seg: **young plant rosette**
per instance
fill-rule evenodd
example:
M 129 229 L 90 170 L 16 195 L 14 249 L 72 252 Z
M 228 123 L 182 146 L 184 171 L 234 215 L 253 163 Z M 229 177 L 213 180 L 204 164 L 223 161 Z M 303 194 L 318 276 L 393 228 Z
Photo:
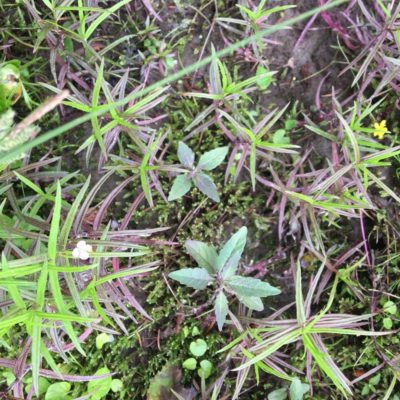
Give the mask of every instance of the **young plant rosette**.
M 215 288 L 214 301 L 214 307 L 216 319 L 219 330 L 222 330 L 224 324 L 229 310 L 227 294 L 236 296 L 239 301 L 250 309 L 257 311 L 262 311 L 264 307 L 262 300 L 263 298 L 280 294 L 280 290 L 272 286 L 268 283 L 252 277 L 244 277 L 237 274 L 240 259 L 246 243 L 247 233 L 247 227 L 242 227 L 239 231 L 234 234 L 223 247 L 219 254 L 215 248 L 199 241 L 189 240 L 184 243 L 188 253 L 196 260 L 199 268 L 186 268 L 169 273 L 169 277 L 187 286 L 197 290 L 205 289 L 209 285 L 213 284 Z

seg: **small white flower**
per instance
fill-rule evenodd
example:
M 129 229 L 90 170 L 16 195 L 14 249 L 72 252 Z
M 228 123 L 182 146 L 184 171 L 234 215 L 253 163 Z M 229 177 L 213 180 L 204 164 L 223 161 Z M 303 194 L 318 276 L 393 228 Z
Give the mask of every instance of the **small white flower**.
M 74 258 L 78 258 L 82 260 L 88 260 L 90 256 L 90 252 L 94 251 L 93 250 L 92 246 L 88 244 L 86 244 L 86 241 L 82 240 L 77 243 L 76 247 L 72 250 L 72 255 Z

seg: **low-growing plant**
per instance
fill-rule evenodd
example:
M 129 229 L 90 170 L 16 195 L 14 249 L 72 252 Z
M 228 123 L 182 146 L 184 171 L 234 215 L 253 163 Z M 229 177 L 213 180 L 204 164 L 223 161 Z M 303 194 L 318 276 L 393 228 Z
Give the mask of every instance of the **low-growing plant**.
M 242 226 L 226 243 L 218 254 L 215 248 L 199 241 L 189 240 L 185 242 L 185 246 L 188 253 L 195 259 L 200 268 L 186 268 L 172 272 L 169 277 L 187 286 L 197 290 L 205 289 L 209 284 L 215 284 L 214 301 L 215 305 L 214 310 L 219 331 L 222 329 L 229 311 L 228 299 L 226 294 L 233 294 L 243 304 L 252 310 L 261 311 L 264 309 L 262 298 L 279 294 L 280 290 L 272 286 L 268 283 L 255 278 L 241 276 L 237 274 L 240 259 L 246 243 L 247 233 L 247 228 Z
M 0 305 L 0 346 L 10 347 L 8 343 L 14 329 L 21 329 L 27 340 L 25 361 L 30 351 L 30 368 L 22 368 L 14 384 L 18 385 L 21 379 L 28 371 L 32 371 L 32 385 L 37 395 L 39 388 L 39 376 L 48 376 L 48 372 L 41 368 L 44 359 L 54 372 L 52 376 L 64 377 L 52 353 L 58 353 L 66 358 L 66 352 L 75 349 L 85 355 L 81 342 L 93 331 L 92 323 L 103 321 L 113 326 L 118 325 L 123 329 L 121 318 L 115 311 L 111 303 L 105 304 L 107 296 L 107 287 L 111 281 L 150 272 L 157 268 L 158 262 L 150 262 L 138 267 L 117 269 L 112 273 L 108 273 L 105 262 L 113 257 L 123 258 L 140 257 L 149 253 L 148 247 L 120 241 L 112 240 L 108 235 L 108 227 L 104 229 L 100 240 L 92 240 L 90 245 L 81 240 L 72 252 L 68 247 L 77 240 L 74 234 L 82 221 L 81 212 L 88 208 L 92 197 L 101 184 L 96 186 L 87 194 L 90 179 L 85 182 L 72 205 L 63 199 L 60 180 L 50 185 L 45 192 L 27 177 L 14 173 L 24 185 L 36 193 L 35 201 L 31 201 L 30 218 L 23 219 L 16 224 L 3 214 L 4 202 L 0 214 L 0 221 L 2 225 L 2 237 L 7 237 L 9 241 L 2 253 L 0 265 L 0 285 L 6 301 Z M 50 202 L 52 209 L 52 218 L 49 224 L 40 219 L 40 211 Z M 74 278 L 74 274 L 80 274 L 89 273 L 83 288 Z M 12 360 L 0 359 L 0 366 L 11 366 Z M 133 305 L 142 314 L 147 315 L 140 305 L 133 301 Z M 123 304 L 113 293 L 111 298 L 119 305 Z M 26 241 L 18 242 L 21 237 L 31 239 L 26 245 Z M 15 258 L 10 248 L 16 250 L 19 257 Z M 83 261 L 90 259 L 84 265 L 78 264 L 78 260 Z M 126 291 L 123 293 L 134 300 Z M 72 177 L 63 178 L 65 182 Z M 119 251 L 122 247 L 126 251 Z
M 310 388 L 309 384 L 302 383 L 300 379 L 296 377 L 291 383 L 290 387 L 286 387 L 275 390 L 268 394 L 268 400 L 287 400 L 288 398 L 291 400 L 302 400 L 304 395 L 308 393 Z
M 182 363 L 182 367 L 188 370 L 195 370 L 198 366 L 197 373 L 201 380 L 202 393 L 206 392 L 205 391 L 205 381 L 209 378 L 213 371 L 213 364 L 207 359 L 201 359 L 208 350 L 208 344 L 204 339 L 198 338 L 190 343 L 189 349 L 193 357 L 188 358 Z
M 198 125 L 213 113 L 218 113 L 221 109 L 230 108 L 236 109 L 240 99 L 248 101 L 250 100 L 248 93 L 261 88 L 266 89 L 272 81 L 272 77 L 276 72 L 267 70 L 266 68 L 259 69 L 255 75 L 240 82 L 236 77 L 231 75 L 226 65 L 218 58 L 214 48 L 212 48 L 213 59 L 210 65 L 209 74 L 210 87 L 209 88 L 209 93 L 191 92 L 184 93 L 185 96 L 208 99 L 214 102 L 195 117 L 186 130 L 190 130 Z M 206 127 L 217 121 L 217 118 L 210 118 L 212 119 L 202 124 L 202 127 Z
M 196 167 L 194 167 L 195 153 L 184 143 L 179 141 L 178 152 L 178 158 L 182 165 L 187 168 L 188 171 L 176 177 L 168 197 L 169 202 L 175 200 L 185 195 L 192 188 L 192 183 L 204 194 L 216 202 L 220 201 L 217 189 L 215 184 L 211 177 L 202 171 L 211 171 L 220 165 L 224 160 L 227 154 L 228 150 L 227 146 L 214 149 L 202 154 Z
M 234 370 L 245 373 L 241 377 L 242 383 L 249 372 L 249 366 L 254 366 L 257 376 L 259 368 L 282 378 L 282 371 L 275 365 L 272 369 L 267 360 L 283 347 L 291 343 L 299 342 L 303 345 L 308 358 L 307 367 L 307 375 L 310 376 L 312 363 L 314 361 L 321 371 L 331 379 L 338 391 L 346 398 L 353 395 L 351 381 L 347 378 L 334 361 L 323 341 L 322 336 L 326 334 L 365 336 L 380 336 L 389 334 L 392 332 L 376 332 L 360 329 L 376 314 L 357 315 L 328 313 L 334 300 L 338 283 L 343 272 L 339 270 L 336 275 L 327 305 L 322 311 L 315 315 L 311 315 L 314 294 L 320 279 L 324 266 L 322 265 L 311 284 L 305 299 L 303 298 L 300 261 L 296 266 L 292 265 L 295 270 L 296 298 L 295 302 L 297 315 L 296 319 L 278 320 L 269 319 L 263 320 L 251 320 L 262 325 L 259 329 L 250 329 L 220 351 L 224 351 L 238 344 L 248 335 L 255 341 L 253 347 L 239 345 L 237 350 L 243 353 L 247 360 L 240 365 Z M 285 377 L 290 381 L 294 378 Z
M 296 5 L 285 5 L 264 9 L 268 0 L 261 0 L 257 6 L 253 5 L 253 7 L 245 7 L 246 2 L 243 4 L 237 4 L 237 7 L 240 9 L 242 18 L 234 18 L 218 17 L 217 22 L 231 32 L 243 35 L 243 34 L 248 35 L 253 32 L 257 32 L 261 29 L 265 29 L 268 25 L 268 20 L 273 14 L 280 13 L 290 8 L 296 7 Z M 252 44 L 254 53 L 260 58 L 260 54 L 265 47 L 263 39 L 259 39 Z M 231 24 L 245 27 L 245 32 L 241 32 Z M 248 2 L 249 6 L 252 2 Z

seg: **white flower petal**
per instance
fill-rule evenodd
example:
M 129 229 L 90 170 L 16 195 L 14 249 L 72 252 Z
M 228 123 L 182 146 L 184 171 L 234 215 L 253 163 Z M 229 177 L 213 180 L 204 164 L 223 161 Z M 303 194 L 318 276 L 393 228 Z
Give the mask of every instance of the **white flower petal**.
M 82 250 L 86 250 L 86 241 L 82 240 L 80 242 L 79 240 L 76 246 L 78 249 Z
M 72 256 L 75 258 L 79 258 L 80 256 L 80 250 L 78 248 L 74 248 L 72 252 Z
M 88 244 L 87 246 L 86 244 L 86 251 L 91 252 L 93 251 L 93 249 L 92 245 Z
M 88 254 L 90 253 L 84 250 L 81 250 L 80 253 L 79 257 L 81 260 L 85 260 L 89 259 L 90 255 Z

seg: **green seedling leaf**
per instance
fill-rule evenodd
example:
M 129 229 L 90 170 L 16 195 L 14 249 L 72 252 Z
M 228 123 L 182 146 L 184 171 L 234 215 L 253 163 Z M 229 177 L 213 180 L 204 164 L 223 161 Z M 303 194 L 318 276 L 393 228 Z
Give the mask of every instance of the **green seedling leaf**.
M 182 197 L 183 196 L 191 189 L 191 180 L 186 173 L 181 175 L 178 175 L 175 179 L 172 187 L 168 197 L 168 201 L 172 201 Z
M 212 150 L 205 153 L 201 156 L 199 161 L 198 166 L 199 169 L 209 171 L 214 169 L 221 164 L 224 160 L 228 152 L 229 148 L 230 147 L 226 146 L 224 147 L 220 147 Z
M 194 258 L 200 267 L 206 269 L 210 274 L 215 273 L 215 267 L 218 255 L 214 247 L 208 245 L 202 242 L 198 241 L 190 240 L 185 241 L 185 246 L 188 253 L 190 255 Z
M 105 344 L 113 342 L 113 336 L 104 332 L 96 336 L 96 348 L 98 349 L 102 349 Z
M 226 320 L 226 317 L 228 313 L 228 308 L 229 308 L 227 299 L 225 295 L 222 291 L 220 291 L 216 298 L 215 305 L 215 312 L 218 329 L 221 331 Z
M 192 342 L 191 343 L 189 349 L 192 354 L 196 357 L 200 357 L 204 355 L 208 348 L 207 343 L 202 339 L 198 339 Z
M 206 288 L 209 283 L 213 281 L 213 279 L 205 269 L 201 268 L 187 268 L 171 272 L 169 275 L 170 278 L 175 280 L 185 285 L 195 289 L 202 289 Z
M 2 376 L 6 379 L 6 384 L 7 386 L 11 386 L 14 382 L 16 379 L 15 375 L 10 371 L 6 371 L 8 370 L 2 372 Z
M 88 391 L 93 393 L 90 398 L 92 400 L 100 400 L 104 398 L 108 393 L 111 389 L 112 378 L 113 377 L 109 376 L 104 378 L 88 382 Z M 95 375 L 101 375 L 110 373 L 110 369 L 103 367 L 96 371 Z
M 235 275 L 225 282 L 238 296 L 251 297 L 255 296 L 260 297 L 265 297 L 277 295 L 281 292 L 279 289 L 273 287 L 269 284 L 258 279 L 249 277 L 244 277 Z
M 200 335 L 200 331 L 198 327 L 196 326 L 194 326 L 191 333 L 193 335 L 191 336 L 196 336 Z
M 272 140 L 274 144 L 278 144 L 278 145 L 282 144 L 283 145 L 290 144 L 290 140 L 287 136 L 286 138 L 286 131 L 283 129 L 278 129 L 273 135 Z
M 392 301 L 386 301 L 383 308 L 384 308 L 384 312 L 388 314 L 395 315 L 397 312 L 397 308 L 396 304 Z
M 242 227 L 232 236 L 224 246 L 221 251 L 218 257 L 217 264 L 217 268 L 219 272 L 225 265 L 229 258 L 236 254 L 242 255 L 246 243 L 247 235 L 247 227 Z
M 71 384 L 67 382 L 56 382 L 58 383 L 51 384 L 46 391 L 45 400 L 68 400 L 72 398 L 67 394 L 69 393 L 71 388 Z
M 195 156 L 194 152 L 183 142 L 179 142 L 178 149 L 178 156 L 180 163 L 189 168 L 193 167 Z
M 219 202 L 220 200 L 217 189 L 212 179 L 207 175 L 203 173 L 199 173 L 195 175 L 194 179 L 194 183 L 199 190 L 204 194 L 211 199 L 216 202 Z
M 39 377 L 38 386 L 38 394 L 41 398 L 43 394 L 44 395 L 50 386 L 50 382 L 46 379 L 42 377 Z M 27 384 L 25 387 L 25 392 L 28 394 L 30 392 L 32 385 L 32 379 L 30 379 L 26 382 Z
M 111 388 L 112 392 L 116 393 L 121 391 L 123 388 L 123 382 L 119 379 L 113 379 L 111 382 Z
M 390 317 L 387 317 L 383 318 L 383 324 L 384 328 L 389 330 L 392 329 L 393 325 L 393 322 L 391 318 Z
M 370 388 L 368 384 L 366 384 L 363 388 L 361 394 L 363 397 L 364 395 L 364 399 L 370 392 Z
M 288 389 L 282 388 L 280 389 L 274 390 L 274 391 L 268 394 L 268 400 L 286 400 L 288 395 L 287 390 Z
M 252 296 L 238 296 L 239 301 L 249 308 L 249 309 L 257 311 L 262 311 L 264 308 L 262 300 L 260 297 Z
M 197 366 L 197 360 L 194 358 L 189 358 L 185 360 L 182 365 L 183 367 L 184 368 L 190 370 L 195 370 Z
M 206 379 L 210 376 L 212 372 L 213 366 L 211 362 L 207 360 L 202 360 L 200 363 L 200 369 L 198 369 L 198 373 L 200 377 Z
M 285 130 L 289 131 L 295 129 L 297 126 L 297 120 L 293 119 L 289 119 L 285 121 Z
M 266 68 L 260 65 L 257 68 L 256 72 L 256 76 L 260 78 L 257 79 L 257 83 L 258 87 L 262 90 L 266 90 L 269 87 L 273 80 L 272 75 Z
M 309 391 L 310 386 L 307 384 L 302 383 L 299 378 L 295 377 L 293 380 L 290 387 L 290 399 L 293 400 L 302 400 L 304 395 Z
M 378 373 L 369 380 L 369 384 L 373 386 L 374 386 L 378 385 L 381 379 L 381 375 L 382 374 Z

